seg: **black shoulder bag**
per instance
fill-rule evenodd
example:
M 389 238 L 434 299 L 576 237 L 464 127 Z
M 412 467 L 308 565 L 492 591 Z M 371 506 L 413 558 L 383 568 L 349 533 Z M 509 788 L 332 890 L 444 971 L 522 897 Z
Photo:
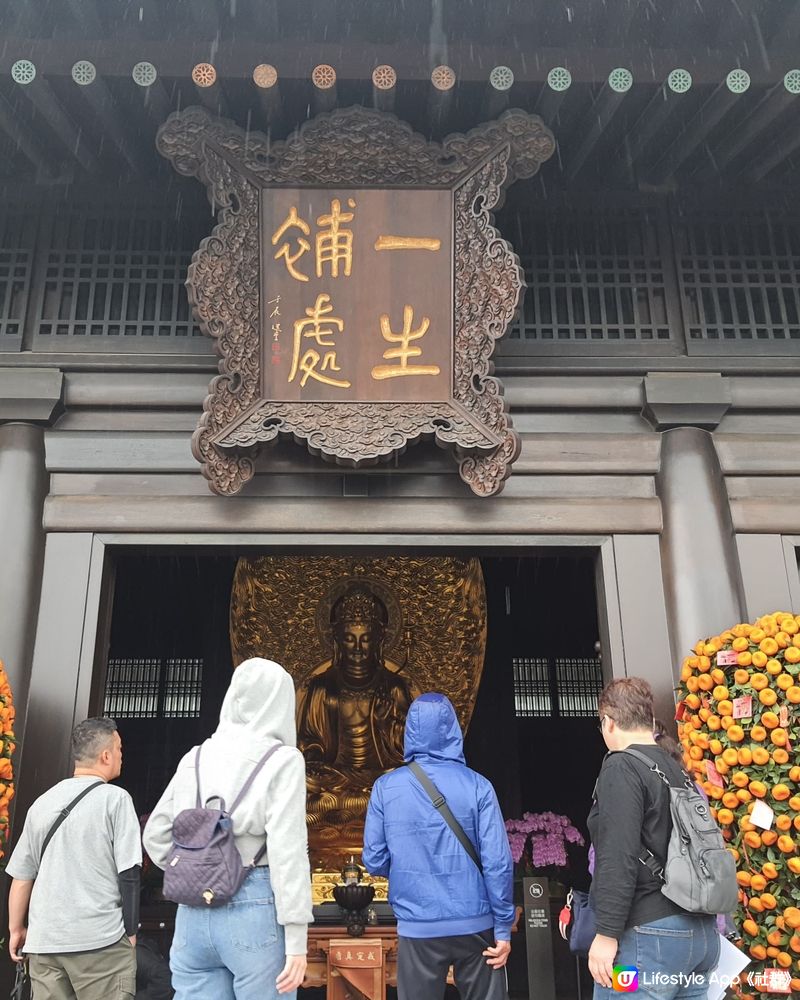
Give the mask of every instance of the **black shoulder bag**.
M 412 761 L 407 765 L 420 783 L 433 804 L 480 872 L 483 876 L 483 868 L 475 847 L 450 809 L 444 797 L 425 772 L 417 763 Z
M 60 811 L 55 821 L 48 832 L 43 842 L 39 858 L 40 867 L 45 852 L 54 835 L 78 803 L 94 789 L 106 783 L 102 780 L 98 780 L 85 788 L 66 806 Z M 10 995 L 10 1000 L 30 1000 L 32 994 L 28 963 L 26 958 L 16 964 L 15 982 Z

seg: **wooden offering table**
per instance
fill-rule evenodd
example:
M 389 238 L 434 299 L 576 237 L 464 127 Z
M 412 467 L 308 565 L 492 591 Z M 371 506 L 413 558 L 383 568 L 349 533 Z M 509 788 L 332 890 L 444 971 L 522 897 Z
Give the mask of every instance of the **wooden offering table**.
M 397 935 L 395 927 L 368 927 L 362 937 L 348 937 L 345 926 L 310 926 L 309 931 L 307 975 L 303 985 L 307 987 L 319 987 L 327 985 L 327 1000 L 386 1000 L 386 985 L 396 985 L 397 969 Z

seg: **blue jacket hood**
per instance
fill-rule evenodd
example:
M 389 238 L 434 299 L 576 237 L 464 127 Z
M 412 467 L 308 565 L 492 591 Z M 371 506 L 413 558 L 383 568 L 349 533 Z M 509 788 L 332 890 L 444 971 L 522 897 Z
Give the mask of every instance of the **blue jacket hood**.
M 429 759 L 441 761 L 450 761 L 465 764 L 463 749 L 463 737 L 454 708 L 447 697 L 438 693 L 426 693 L 415 699 L 408 710 L 404 738 L 404 761 Z

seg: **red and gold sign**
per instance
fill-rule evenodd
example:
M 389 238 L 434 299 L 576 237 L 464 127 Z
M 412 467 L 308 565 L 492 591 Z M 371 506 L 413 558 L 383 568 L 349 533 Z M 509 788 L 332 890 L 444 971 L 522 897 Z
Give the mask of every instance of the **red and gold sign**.
M 495 345 L 515 316 L 525 284 L 515 252 L 494 227 L 492 213 L 513 179 L 532 176 L 554 150 L 554 138 L 538 118 L 515 109 L 465 135 L 451 135 L 441 143 L 428 142 L 391 114 L 359 107 L 319 116 L 285 142 L 271 143 L 265 136 L 246 132 L 195 107 L 172 115 L 158 133 L 158 148 L 181 173 L 200 177 L 220 211 L 218 224 L 196 253 L 186 283 L 199 327 L 214 339 L 220 360 L 192 445 L 213 492 L 237 494 L 255 472 L 254 459 L 260 445 L 280 437 L 304 441 L 315 455 L 356 468 L 390 458 L 422 438 L 430 438 L 454 452 L 462 478 L 479 497 L 498 494 L 520 449 L 491 363 Z

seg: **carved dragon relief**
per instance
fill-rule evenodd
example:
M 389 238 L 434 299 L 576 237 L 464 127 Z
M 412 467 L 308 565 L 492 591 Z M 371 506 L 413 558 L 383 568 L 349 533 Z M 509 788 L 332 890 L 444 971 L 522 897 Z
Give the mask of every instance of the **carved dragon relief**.
M 465 135 L 452 135 L 439 144 L 426 141 L 393 115 L 359 107 L 320 115 L 284 142 L 271 144 L 264 135 L 249 133 L 196 107 L 171 115 L 159 131 L 157 147 L 180 173 L 196 176 L 206 185 L 211 202 L 219 208 L 219 222 L 195 254 L 187 280 L 190 300 L 202 330 L 214 339 L 221 373 L 212 381 L 192 448 L 214 493 L 233 495 L 253 476 L 256 446 L 286 434 L 305 440 L 312 453 L 355 467 L 399 453 L 423 436 L 454 447 L 462 478 L 479 497 L 499 493 L 520 448 L 503 400 L 501 383 L 491 375 L 493 349 L 517 311 L 525 283 L 515 252 L 493 226 L 492 211 L 501 203 L 504 189 L 513 179 L 531 176 L 555 149 L 552 135 L 537 118 L 515 109 Z M 455 262 L 454 363 L 452 401 L 445 403 L 368 403 L 276 402 L 260 397 L 259 189 L 286 183 L 294 185 L 440 187 L 455 190 Z

